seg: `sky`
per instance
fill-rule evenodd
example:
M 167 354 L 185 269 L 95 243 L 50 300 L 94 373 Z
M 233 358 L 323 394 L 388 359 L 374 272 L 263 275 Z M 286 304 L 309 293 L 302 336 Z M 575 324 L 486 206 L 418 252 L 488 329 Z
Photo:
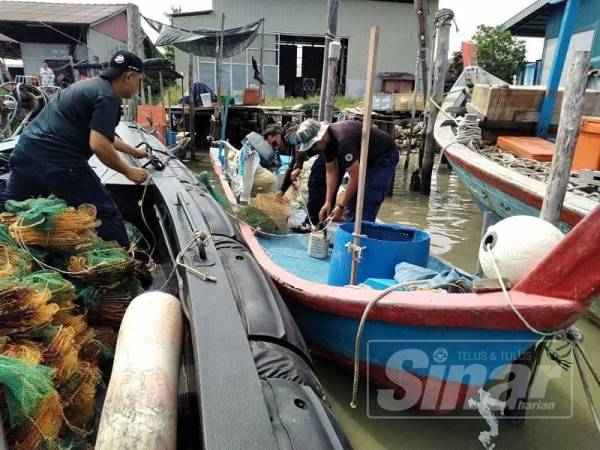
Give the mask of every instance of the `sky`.
M 461 42 L 471 38 L 479 24 L 494 25 L 499 25 L 530 4 L 535 0 L 439 0 L 439 8 L 451 8 L 455 14 L 455 18 L 459 31 L 453 27 L 451 36 L 450 51 L 459 50 Z M 212 5 L 212 0 L 129 0 L 139 6 L 141 13 L 149 18 L 168 23 L 168 19 L 164 14 L 170 12 L 172 6 L 182 7 L 182 11 L 193 11 L 210 9 Z M 525 39 L 527 43 L 527 60 L 541 59 L 543 39 Z M 120 3 L 120 0 L 44 0 L 53 3 Z M 143 26 L 152 40 L 156 35 L 143 21 Z M 326 0 L 322 0 L 325 10 Z M 341 0 L 341 8 L 343 8 L 344 0 Z

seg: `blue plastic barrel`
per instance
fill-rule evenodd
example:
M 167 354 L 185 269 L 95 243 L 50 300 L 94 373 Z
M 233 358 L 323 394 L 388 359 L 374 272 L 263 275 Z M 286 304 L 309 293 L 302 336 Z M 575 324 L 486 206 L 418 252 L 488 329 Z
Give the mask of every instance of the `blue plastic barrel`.
M 430 238 L 429 234 L 420 230 L 399 225 L 374 223 L 364 221 L 362 225 L 362 234 L 367 236 L 361 239 L 361 246 L 365 248 L 362 253 L 362 259 L 358 267 L 357 276 L 357 282 L 361 283 L 370 278 L 393 278 L 396 264 L 403 262 L 408 262 L 423 267 L 427 266 L 429 256 Z M 340 226 L 336 233 L 329 273 L 328 284 L 336 286 L 343 286 L 350 284 L 350 278 L 352 259 L 346 245 L 352 242 L 354 223 L 348 223 Z
M 175 145 L 176 143 L 176 132 L 175 132 L 168 130 L 166 132 L 166 145 Z

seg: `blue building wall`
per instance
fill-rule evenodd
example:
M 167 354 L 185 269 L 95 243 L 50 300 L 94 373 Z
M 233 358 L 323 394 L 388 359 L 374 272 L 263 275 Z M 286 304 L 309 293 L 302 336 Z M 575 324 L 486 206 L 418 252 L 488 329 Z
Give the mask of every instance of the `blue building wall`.
M 591 30 L 595 30 L 594 38 L 591 50 L 591 61 L 593 67 L 600 68 L 600 0 L 581 0 L 581 2 L 573 32 L 576 33 Z M 559 33 L 563 13 L 565 6 L 565 2 L 552 6 L 549 20 L 547 24 L 545 39 L 557 38 Z

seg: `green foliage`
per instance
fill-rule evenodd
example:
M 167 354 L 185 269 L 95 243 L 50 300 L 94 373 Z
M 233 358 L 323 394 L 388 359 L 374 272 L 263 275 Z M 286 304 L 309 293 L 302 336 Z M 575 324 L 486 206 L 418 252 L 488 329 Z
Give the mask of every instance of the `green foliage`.
M 319 96 L 312 96 L 307 98 L 297 97 L 287 97 L 283 99 L 269 97 L 265 98 L 265 104 L 268 106 L 273 106 L 290 107 L 302 104 L 302 105 L 309 104 L 319 104 Z M 356 106 L 361 103 L 362 99 L 358 98 L 340 96 L 335 98 L 335 108 L 342 109 Z
M 494 27 L 483 25 L 479 25 L 473 39 L 477 46 L 478 64 L 487 71 L 496 76 L 510 83 L 513 76 L 519 74 L 524 67 L 526 51 L 526 45 L 524 41 L 516 39 L 507 31 L 502 30 L 499 26 Z
M 450 79 L 455 80 L 460 76 L 464 69 L 463 60 L 463 56 L 461 51 L 455 51 L 453 54 L 452 59 L 449 65 L 448 72 Z

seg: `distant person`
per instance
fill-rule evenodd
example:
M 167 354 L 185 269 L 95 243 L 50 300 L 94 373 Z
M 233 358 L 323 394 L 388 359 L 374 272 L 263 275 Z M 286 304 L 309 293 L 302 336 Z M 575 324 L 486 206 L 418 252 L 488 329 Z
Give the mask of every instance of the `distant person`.
M 313 149 L 324 156 L 326 168 L 325 187 L 326 193 L 324 202 L 319 212 L 319 220 L 323 221 L 329 217 L 335 220 L 340 220 L 344 214 L 345 221 L 353 221 L 355 217 L 362 132 L 362 123 L 357 121 L 343 121 L 332 124 L 309 119 L 300 124 L 297 135 L 301 143 L 300 151 L 305 152 Z M 369 150 L 367 162 L 366 179 L 362 220 L 374 221 L 391 183 L 399 158 L 399 154 L 393 138 L 387 133 L 376 128 L 372 127 L 370 131 Z M 336 204 L 336 197 L 339 184 L 340 165 L 349 174 L 349 180 L 342 200 Z
M 308 191 L 308 197 L 306 202 L 307 216 L 303 223 L 297 227 L 293 227 L 292 231 L 302 233 L 311 231 L 311 225 L 316 226 L 320 223 L 319 216 L 320 210 L 326 199 L 326 181 L 325 159 L 324 155 L 319 155 L 312 165 L 307 183 Z M 290 187 L 293 181 L 297 179 L 305 162 L 309 159 L 317 154 L 314 150 L 300 151 L 300 144 L 297 134 L 300 125 L 295 125 L 284 128 L 283 135 L 273 136 L 272 141 L 280 151 L 287 148 L 290 152 L 292 158 L 285 175 L 280 190 L 277 194 L 278 198 L 282 198 Z M 338 179 L 337 184 L 339 188 L 346 170 L 341 164 L 338 168 Z
M 54 73 L 50 67 L 49 69 L 48 63 L 44 61 L 40 70 L 41 84 L 42 88 L 53 87 L 55 86 L 55 77 Z

